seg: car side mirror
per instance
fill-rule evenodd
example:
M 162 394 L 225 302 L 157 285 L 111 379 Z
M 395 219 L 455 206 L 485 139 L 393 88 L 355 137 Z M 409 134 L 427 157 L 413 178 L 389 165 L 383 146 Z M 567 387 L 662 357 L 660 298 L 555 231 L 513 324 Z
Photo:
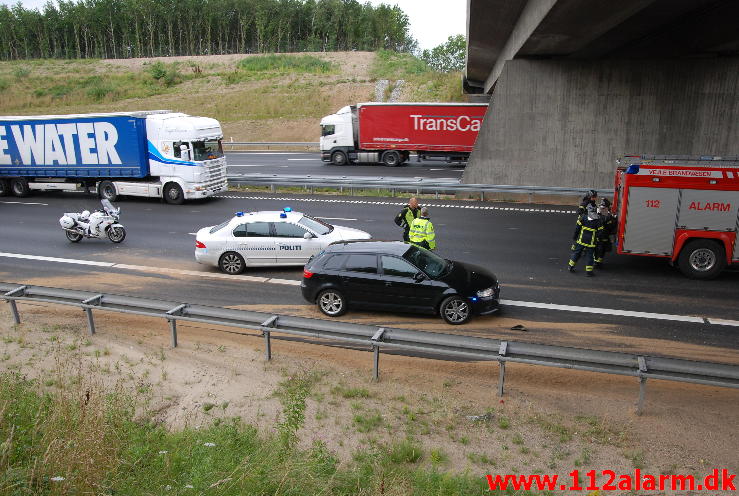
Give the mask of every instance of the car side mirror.
M 414 281 L 418 283 L 419 283 L 425 280 L 426 278 L 425 274 L 424 274 L 421 272 L 417 272 L 413 277 Z
M 310 239 L 314 237 L 310 232 L 305 232 L 303 236 L 304 239 Z

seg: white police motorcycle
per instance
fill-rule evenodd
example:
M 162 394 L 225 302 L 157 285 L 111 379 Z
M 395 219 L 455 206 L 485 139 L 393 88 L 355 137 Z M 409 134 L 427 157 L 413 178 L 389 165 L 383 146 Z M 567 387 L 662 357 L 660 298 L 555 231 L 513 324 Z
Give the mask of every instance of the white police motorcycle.
M 103 210 L 96 210 L 91 213 L 87 210 L 77 213 L 66 213 L 61 217 L 59 221 L 69 241 L 74 242 L 79 242 L 83 237 L 92 238 L 103 238 L 107 237 L 112 243 L 120 243 L 125 239 L 126 233 L 124 226 L 119 223 L 120 208 L 116 208 L 106 199 L 101 200 Z

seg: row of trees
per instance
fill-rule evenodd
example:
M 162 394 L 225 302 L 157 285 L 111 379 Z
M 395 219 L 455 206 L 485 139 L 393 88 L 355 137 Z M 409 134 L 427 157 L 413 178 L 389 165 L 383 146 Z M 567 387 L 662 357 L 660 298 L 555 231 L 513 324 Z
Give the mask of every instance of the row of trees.
M 397 6 L 363 4 L 353 0 L 60 0 L 57 5 L 49 1 L 42 10 L 26 9 L 19 4 L 12 7 L 0 6 L 0 60 L 40 58 L 116 58 L 210 54 L 354 50 L 379 50 L 412 51 L 417 44 L 408 34 L 408 16 Z

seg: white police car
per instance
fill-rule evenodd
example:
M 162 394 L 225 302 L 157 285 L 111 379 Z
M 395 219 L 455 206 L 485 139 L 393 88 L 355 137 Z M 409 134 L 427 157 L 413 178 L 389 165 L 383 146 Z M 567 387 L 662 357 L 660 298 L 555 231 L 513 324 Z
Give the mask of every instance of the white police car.
M 222 272 L 229 274 L 239 274 L 248 266 L 302 266 L 313 256 L 328 246 L 331 242 L 346 240 L 364 240 L 372 238 L 369 233 L 356 229 L 332 225 L 302 213 L 293 211 L 288 207 L 281 211 L 237 212 L 234 217 L 218 225 L 200 229 L 196 236 L 195 258 L 198 263 L 218 266 Z

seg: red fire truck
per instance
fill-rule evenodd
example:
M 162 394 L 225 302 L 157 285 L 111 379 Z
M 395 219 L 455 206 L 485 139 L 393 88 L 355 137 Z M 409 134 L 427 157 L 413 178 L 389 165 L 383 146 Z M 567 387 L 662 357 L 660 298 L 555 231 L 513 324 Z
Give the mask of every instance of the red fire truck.
M 686 276 L 697 279 L 710 279 L 715 277 L 728 265 L 739 263 L 739 244 L 736 239 L 739 226 L 739 157 L 681 157 L 628 155 L 620 158 L 616 174 L 613 210 L 618 216 L 617 253 L 667 258 L 671 264 L 676 264 Z

